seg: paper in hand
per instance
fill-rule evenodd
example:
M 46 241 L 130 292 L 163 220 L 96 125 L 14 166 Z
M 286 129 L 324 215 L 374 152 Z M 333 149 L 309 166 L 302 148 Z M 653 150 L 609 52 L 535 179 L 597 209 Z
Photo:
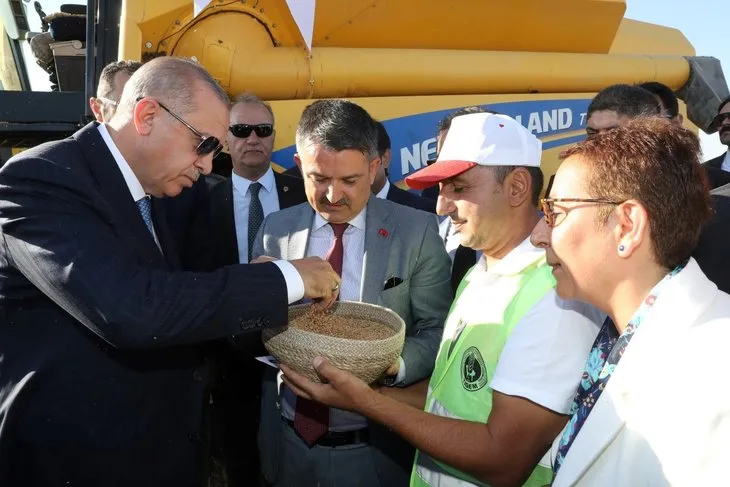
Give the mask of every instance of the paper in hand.
M 268 355 L 270 356 L 264 356 L 256 357 L 256 361 L 257 360 L 273 368 L 278 369 L 279 369 L 279 363 L 277 359 L 272 356 Z

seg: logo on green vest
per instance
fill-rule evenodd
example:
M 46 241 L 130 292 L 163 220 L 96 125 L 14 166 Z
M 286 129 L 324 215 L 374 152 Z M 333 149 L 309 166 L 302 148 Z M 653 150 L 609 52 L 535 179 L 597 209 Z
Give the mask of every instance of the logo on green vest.
M 462 384 L 465 389 L 469 391 L 476 391 L 484 387 L 487 382 L 487 373 L 485 363 L 479 351 L 476 347 L 469 347 L 464 353 L 462 357 L 461 370 Z

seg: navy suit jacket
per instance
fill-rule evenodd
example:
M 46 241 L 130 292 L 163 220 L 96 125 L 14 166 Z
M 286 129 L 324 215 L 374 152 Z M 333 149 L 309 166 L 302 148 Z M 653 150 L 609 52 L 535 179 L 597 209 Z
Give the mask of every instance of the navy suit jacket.
M 389 190 L 387 194 L 387 199 L 394 202 L 417 209 L 436 214 L 436 201 L 419 196 L 411 193 L 398 187 L 391 183 Z
M 721 291 L 730 293 L 730 257 L 727 243 L 730 238 L 730 183 L 713 190 L 711 194 L 715 211 L 713 216 L 702 230 L 697 247 L 693 251 L 692 255 L 708 278 L 716 284 Z
M 285 280 L 275 265 L 228 266 L 212 273 L 179 273 L 178 260 L 160 201 L 153 202 L 153 216 L 162 254 L 147 229 L 117 165 L 94 124 L 90 124 L 67 139 L 38 146 L 11 159 L 0 170 L 0 444 L 0 485 L 151 486 L 200 486 L 204 475 L 204 404 L 208 400 L 206 359 L 201 342 L 283 324 L 287 318 L 287 293 Z
M 730 183 L 730 172 L 722 170 L 722 164 L 726 154 L 724 153 L 719 156 L 710 160 L 706 161 L 703 165 L 706 171 L 708 177 L 708 181 L 711 189 L 715 189 Z

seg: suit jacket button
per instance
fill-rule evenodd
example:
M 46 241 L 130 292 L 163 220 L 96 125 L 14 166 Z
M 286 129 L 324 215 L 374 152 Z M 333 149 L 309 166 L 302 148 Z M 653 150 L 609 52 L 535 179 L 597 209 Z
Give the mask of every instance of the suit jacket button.
M 193 374 L 193 379 L 198 382 L 202 381 L 202 376 L 200 372 L 196 370 Z
M 191 442 L 198 443 L 201 441 L 201 437 L 199 433 L 197 432 L 190 432 L 188 436 L 188 437 Z

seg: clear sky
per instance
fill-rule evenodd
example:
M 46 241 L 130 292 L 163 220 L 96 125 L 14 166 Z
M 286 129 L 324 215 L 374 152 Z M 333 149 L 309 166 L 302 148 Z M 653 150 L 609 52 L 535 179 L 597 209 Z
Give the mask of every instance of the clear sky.
M 730 0 L 627 0 L 627 8 L 626 17 L 646 22 L 678 28 L 693 45 L 698 55 L 715 57 L 721 60 L 726 77 L 730 79 L 730 43 L 727 39 L 727 28 L 730 23 Z M 726 148 L 719 143 L 717 134 L 707 136 L 700 131 L 705 159 L 711 158 L 723 152 Z M 28 63 L 32 83 L 35 89 L 48 89 L 49 85 L 45 73 L 33 63 Z M 62 3 L 86 4 L 85 2 L 70 0 L 41 0 L 46 14 L 56 12 Z M 28 17 L 33 31 L 40 31 L 40 22 L 30 3 L 28 7 Z

